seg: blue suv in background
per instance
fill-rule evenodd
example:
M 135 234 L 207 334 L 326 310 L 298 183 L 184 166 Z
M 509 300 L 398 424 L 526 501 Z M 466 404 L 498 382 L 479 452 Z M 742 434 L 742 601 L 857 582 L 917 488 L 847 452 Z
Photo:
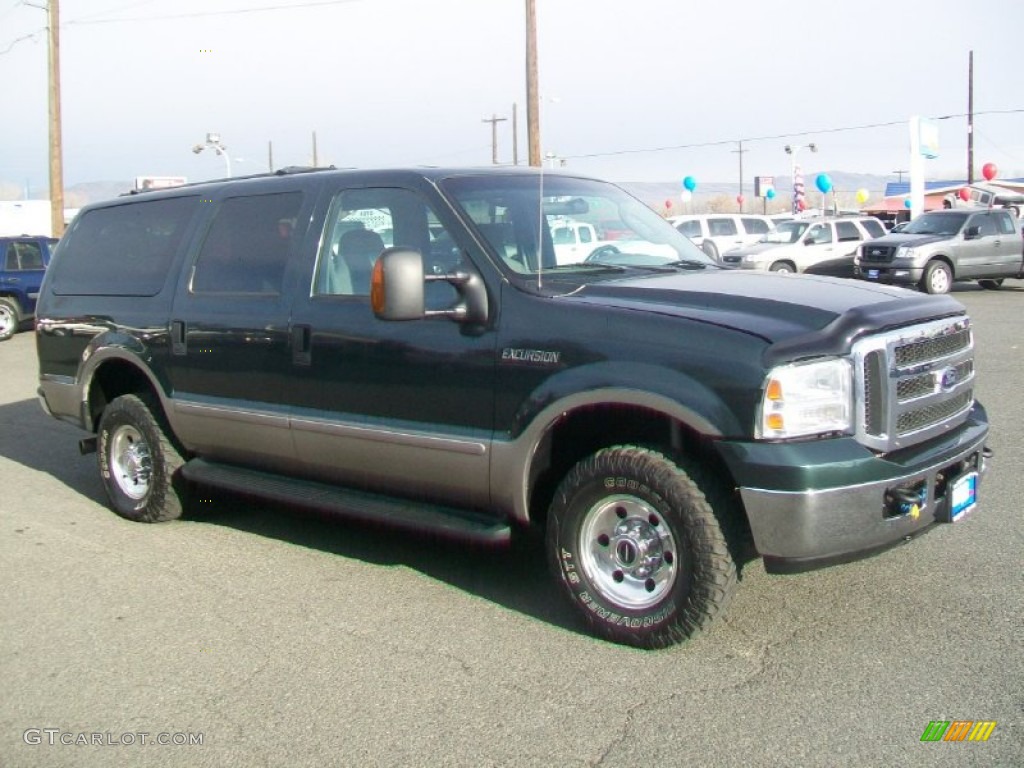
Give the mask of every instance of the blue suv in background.
M 36 304 L 44 274 L 57 240 L 51 237 L 39 236 L 19 236 L 15 237 L 0 237 L 0 341 L 7 340 L 17 332 L 23 322 L 34 318 Z

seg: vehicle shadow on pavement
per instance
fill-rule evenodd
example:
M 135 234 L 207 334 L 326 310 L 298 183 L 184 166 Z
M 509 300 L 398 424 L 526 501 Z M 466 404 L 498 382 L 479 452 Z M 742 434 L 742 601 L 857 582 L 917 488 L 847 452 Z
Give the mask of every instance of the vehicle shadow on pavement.
M 29 399 L 0 405 L 0 456 L 49 475 L 67 487 L 97 503 L 105 504 L 106 498 L 96 467 L 96 456 L 82 456 L 77 447 L 78 439 L 88 436 L 86 432 L 52 418 L 43 411 L 37 400 Z
M 548 568 L 542 536 L 534 532 L 515 535 L 511 546 L 490 546 L 446 540 L 427 533 L 420 534 L 348 519 L 315 510 L 256 499 L 218 490 L 202 489 L 192 504 L 189 519 L 195 522 L 222 526 L 376 565 L 397 565 L 409 568 L 461 590 L 552 625 L 586 636 L 590 634 L 562 595 Z
M 417 570 L 425 575 L 505 607 L 581 635 L 590 634 L 562 596 L 548 569 L 541 537 L 520 535 L 510 547 L 490 547 L 447 541 L 428 534 L 413 534 L 378 525 L 353 521 L 296 506 L 270 502 L 214 489 L 198 488 L 185 516 L 193 523 L 217 525 L 377 565 L 399 565 Z M 106 507 L 108 502 L 97 472 L 95 455 L 80 455 L 76 442 L 88 433 L 46 416 L 35 399 L 0 405 L 0 456 L 49 476 L 79 495 Z

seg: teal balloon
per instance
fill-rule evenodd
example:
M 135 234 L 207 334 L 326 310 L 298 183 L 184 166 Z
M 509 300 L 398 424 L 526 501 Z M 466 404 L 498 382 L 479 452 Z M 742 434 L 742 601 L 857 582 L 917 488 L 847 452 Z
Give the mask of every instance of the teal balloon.
M 830 191 L 832 187 L 832 182 L 830 178 L 827 174 L 819 174 L 816 178 L 816 186 L 821 193 L 826 193 Z
M 776 197 L 776 193 L 774 188 L 769 188 L 766 192 L 766 196 L 768 200 L 772 200 Z
M 906 198 L 903 203 L 905 208 L 911 208 L 912 204 L 911 200 L 908 198 Z
M 693 192 L 697 185 L 696 179 L 692 176 L 686 176 L 683 180 L 683 185 L 686 190 Z

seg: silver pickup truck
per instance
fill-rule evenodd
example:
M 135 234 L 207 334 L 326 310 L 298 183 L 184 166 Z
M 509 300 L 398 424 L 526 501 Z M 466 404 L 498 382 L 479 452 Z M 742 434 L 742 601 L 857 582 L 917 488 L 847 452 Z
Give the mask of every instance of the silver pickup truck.
M 1005 278 L 1024 277 L 1024 242 L 1019 223 L 1009 210 L 1001 209 L 952 209 L 925 213 L 911 221 L 903 230 L 863 243 L 854 261 L 854 276 L 870 281 L 919 287 L 927 293 L 937 294 L 948 293 L 954 281 L 977 280 L 983 288 L 998 289 Z

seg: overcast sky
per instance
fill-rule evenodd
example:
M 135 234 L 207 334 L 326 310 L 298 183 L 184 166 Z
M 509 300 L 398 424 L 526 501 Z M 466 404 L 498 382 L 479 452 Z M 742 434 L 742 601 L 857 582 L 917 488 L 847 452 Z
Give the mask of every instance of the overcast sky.
M 907 118 L 966 114 L 968 103 L 968 51 L 975 51 L 975 167 L 994 161 L 1004 176 L 1024 174 L 1024 2 L 1014 0 L 537 0 L 543 152 L 567 158 L 567 168 L 619 181 L 738 180 L 737 140 L 744 140 L 743 171 L 749 188 L 753 175 L 789 175 L 790 161 L 783 146 L 815 142 L 821 150 L 799 156 L 806 174 L 827 170 L 885 174 L 908 167 Z M 130 179 L 138 175 L 172 175 L 197 180 L 224 176 L 225 162 L 210 151 L 195 155 L 190 148 L 214 130 L 228 147 L 235 175 L 267 170 L 267 145 L 272 141 L 275 166 L 311 163 L 314 130 L 321 164 L 367 167 L 420 164 L 465 166 L 491 163 L 490 115 L 511 118 L 513 102 L 518 104 L 521 163 L 526 159 L 525 56 L 525 0 L 60 0 L 65 184 Z M 40 191 L 47 185 L 46 13 L 19 0 L 0 0 L 0 79 L 4 113 L 0 130 L 0 181 Z M 926 164 L 929 179 L 966 176 L 966 117 L 940 121 L 941 157 Z M 512 162 L 510 120 L 499 124 L 499 161 Z

